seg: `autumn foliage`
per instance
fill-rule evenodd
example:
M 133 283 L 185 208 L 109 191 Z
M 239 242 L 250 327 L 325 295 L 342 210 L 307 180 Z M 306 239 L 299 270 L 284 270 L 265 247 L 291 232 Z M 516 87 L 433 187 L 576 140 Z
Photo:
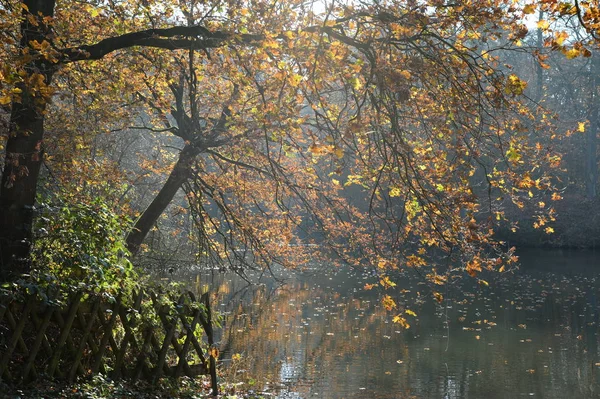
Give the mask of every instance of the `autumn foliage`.
M 27 271 L 37 187 L 49 192 L 65 191 L 91 205 L 96 197 L 107 197 L 112 207 L 135 218 L 126 244 L 133 253 L 146 250 L 142 242 L 173 201 L 188 218 L 186 236 L 195 243 L 195 256 L 208 264 L 265 267 L 275 262 L 296 267 L 321 257 L 377 269 L 384 288 L 393 286 L 388 274 L 401 267 L 421 268 L 435 287 L 464 272 L 476 278 L 482 270 L 508 270 L 516 258 L 493 234 L 499 224 L 509 224 L 504 211 L 507 202 L 520 207 L 542 195 L 557 199 L 552 178 L 562 159 L 552 146 L 539 144 L 552 134 L 553 119 L 527 97 L 528 82 L 503 61 L 502 54 L 520 50 L 527 29 L 522 18 L 537 9 L 507 0 L 466 1 L 457 3 L 408 1 L 308 4 L 302 1 L 138 1 L 42 2 L 29 0 L 0 2 L 1 86 L 3 170 L 0 198 L 1 271 L 6 277 Z M 556 18 L 578 14 L 593 32 L 598 19 L 589 7 L 579 14 L 561 3 L 541 2 Z M 559 31 L 547 44 L 563 51 L 568 58 L 588 55 L 587 45 L 567 42 Z M 536 211 L 546 230 L 555 216 L 550 201 Z M 530 58 L 543 65 L 544 57 L 532 50 Z M 387 297 L 386 307 L 394 310 L 393 298 Z M 104 183 L 116 190 L 102 190 Z

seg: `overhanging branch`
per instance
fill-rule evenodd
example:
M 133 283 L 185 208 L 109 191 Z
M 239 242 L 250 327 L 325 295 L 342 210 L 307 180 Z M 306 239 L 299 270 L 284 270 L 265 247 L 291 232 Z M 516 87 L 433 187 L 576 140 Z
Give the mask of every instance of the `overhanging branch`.
M 247 44 L 266 39 L 264 35 L 238 34 L 216 31 L 212 32 L 201 26 L 179 26 L 165 29 L 150 29 L 142 31 L 129 33 L 122 35 L 105 39 L 93 45 L 87 45 L 61 50 L 63 63 L 85 60 L 97 60 L 116 50 L 138 46 L 161 48 L 170 50 L 195 48 L 200 49 L 205 49 L 221 47 L 228 42 L 246 43 Z

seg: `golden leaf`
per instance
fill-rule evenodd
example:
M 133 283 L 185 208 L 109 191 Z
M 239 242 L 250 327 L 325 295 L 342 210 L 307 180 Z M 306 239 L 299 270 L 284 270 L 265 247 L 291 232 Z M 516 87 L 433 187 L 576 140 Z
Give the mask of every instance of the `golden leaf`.
M 549 23 L 547 20 L 541 20 L 537 22 L 537 27 L 542 30 L 546 30 L 548 29 L 550 24 Z

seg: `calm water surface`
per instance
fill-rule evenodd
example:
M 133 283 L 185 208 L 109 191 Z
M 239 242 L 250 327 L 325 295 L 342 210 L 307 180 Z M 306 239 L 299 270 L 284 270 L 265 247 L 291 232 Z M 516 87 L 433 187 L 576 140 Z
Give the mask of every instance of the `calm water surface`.
M 431 289 L 419 276 L 406 272 L 398 281 L 398 286 L 387 292 L 409 309 L 417 313 L 417 317 L 407 317 L 411 327 L 405 331 L 390 321 L 393 316 L 379 305 L 381 292 L 363 290 L 364 284 L 378 281 L 371 273 L 336 270 L 301 273 L 289 278 L 282 287 L 269 279 L 262 279 L 263 285 L 250 287 L 240 279 L 225 275 L 204 276 L 197 280 L 197 288 L 219 291 L 215 299 L 226 316 L 221 341 L 223 364 L 230 365 L 232 355 L 241 354 L 243 362 L 234 363 L 236 375 L 278 398 L 487 398 L 600 398 L 600 254 L 587 252 L 531 251 L 521 253 L 521 270 L 492 279 L 488 288 L 467 277 L 444 288 L 445 300 L 441 305 L 431 298 Z

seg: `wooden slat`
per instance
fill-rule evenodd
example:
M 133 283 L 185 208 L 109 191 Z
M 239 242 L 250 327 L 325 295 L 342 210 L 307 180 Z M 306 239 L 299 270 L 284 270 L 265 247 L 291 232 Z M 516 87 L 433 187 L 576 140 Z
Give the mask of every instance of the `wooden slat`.
M 182 322 L 184 328 L 187 332 L 186 337 L 175 373 L 175 377 L 179 377 L 185 362 L 189 370 L 189 365 L 187 361 L 187 355 L 191 341 L 196 338 L 194 336 L 194 331 L 195 327 L 199 320 L 200 309 L 196 309 L 194 313 L 194 317 L 190 326 L 186 325 L 185 315 L 180 313 L 179 316 Z M 193 375 L 188 375 L 189 377 L 193 377 Z
M 194 348 L 202 363 L 206 363 L 206 359 L 204 355 L 204 352 L 198 340 L 194 334 L 195 330 L 195 325 L 199 323 L 202 316 L 202 313 L 200 309 L 195 309 L 193 315 L 194 313 L 194 323 L 189 329 L 186 327 L 188 331 L 188 336 Z M 180 315 L 185 327 L 185 315 Z
M 4 300 L 0 302 L 0 323 L 2 323 L 2 321 L 10 303 L 11 303 L 11 300 L 7 298 L 4 299 Z
M 153 347 L 156 358 L 156 365 L 160 364 L 159 363 L 159 359 L 161 352 L 162 348 L 162 344 L 158 341 L 155 335 L 153 334 L 151 338 L 151 343 Z M 164 362 L 162 364 L 162 369 L 161 373 L 163 372 L 168 375 L 168 371 L 169 369 L 168 365 Z M 155 374 L 158 372 L 156 371 L 158 366 L 157 366 L 153 368 L 153 373 L 150 377 L 153 381 L 155 378 Z M 167 346 L 167 351 L 168 349 L 168 344 Z
M 86 312 L 83 311 L 81 307 L 77 310 L 77 319 L 79 323 L 79 328 L 84 332 L 89 322 L 86 317 Z M 86 340 L 92 352 L 93 353 L 97 353 L 99 349 L 97 344 L 94 339 L 93 335 L 88 334 Z M 97 315 L 97 306 L 94 305 L 97 300 L 99 303 L 99 298 L 95 297 L 94 301 L 93 307 L 96 308 L 96 311 L 89 313 L 90 317 L 96 319 Z
M 51 317 L 55 309 L 53 307 L 49 307 L 45 312 L 41 325 L 37 325 L 36 328 L 37 334 L 36 339 L 29 353 L 29 357 L 23 369 L 22 375 L 21 377 L 23 381 L 26 381 L 30 371 L 32 368 L 37 355 L 42 343 L 46 337 L 45 336 L 45 332 L 47 328 L 50 323 Z M 32 315 L 32 320 L 34 318 Z
M 68 381 L 71 382 L 74 380 L 78 367 L 81 367 L 81 361 L 88 337 L 94 324 L 96 317 L 96 313 L 99 307 L 100 303 L 99 298 L 93 298 L 93 305 L 91 314 L 81 338 L 80 344 L 76 352 L 75 358 L 73 361 L 73 365 L 68 375 Z
M 119 309 L 121 305 L 121 298 L 119 295 L 116 300 L 111 309 L 110 318 L 107 323 L 104 323 L 102 327 L 103 336 L 102 336 L 98 351 L 95 356 L 94 362 L 92 368 L 92 374 L 97 373 L 103 365 L 102 361 L 104 356 L 105 351 L 107 348 L 109 343 L 109 339 L 112 338 L 112 343 L 116 344 L 112 335 L 113 333 L 114 324 L 118 316 Z M 102 309 L 98 309 L 99 315 L 98 314 L 99 321 L 104 316 L 100 314 L 102 311 Z
M 23 331 L 25 325 L 28 318 L 28 315 L 33 306 L 35 302 L 35 298 L 32 296 L 30 296 L 25 304 L 23 312 L 20 316 L 18 324 L 15 326 L 10 343 L 9 343 L 6 351 L 0 361 L 0 376 L 3 375 L 4 371 L 7 367 L 10 360 L 12 356 L 13 352 L 16 348 L 20 340 L 22 341 L 21 335 Z M 12 317 L 9 309 L 8 316 Z
M 48 359 L 50 358 L 53 352 L 53 347 L 49 342 L 47 334 L 42 335 L 42 343 L 46 353 L 45 353 Z M 30 314 L 34 323 L 36 330 L 40 330 L 43 320 L 40 320 L 37 314 L 39 312 L 31 312 Z M 52 306 L 52 315 L 54 318 L 59 311 L 56 307 Z M 52 323 L 52 318 L 48 324 L 51 325 Z M 39 367 L 39 363 L 35 365 Z
M 134 377 L 133 375 L 134 380 L 138 380 L 140 377 L 144 367 L 147 356 L 148 350 L 148 346 L 149 348 L 152 338 L 153 334 L 152 327 L 147 327 L 145 330 L 145 334 L 143 340 L 143 342 L 136 367 L 134 373 Z
M 169 345 L 173 338 L 175 332 L 176 326 L 174 323 L 170 325 L 164 321 L 164 315 L 161 309 L 157 309 L 159 308 L 155 295 L 151 296 L 158 314 L 163 324 L 163 326 L 167 332 L 166 334 L 158 356 L 158 362 L 153 379 L 155 382 L 162 375 L 163 371 L 163 367 L 165 364 L 166 356 L 169 346 Z
M 76 345 L 73 339 L 72 329 L 75 328 L 74 320 L 70 328 L 66 339 L 65 346 L 69 348 L 74 348 Z M 66 325 L 65 319 L 64 319 L 61 311 L 56 311 L 54 317 L 57 323 L 57 327 L 62 331 Z M 69 368 L 67 364 L 66 368 L 58 367 L 55 372 L 53 378 L 63 379 L 67 376 L 67 372 Z M 79 372 L 81 375 L 85 374 L 84 368 L 79 364 Z M 54 355 L 55 350 L 53 348 L 51 355 Z M 71 307 L 69 307 L 68 306 L 66 314 Z M 78 313 L 77 311 L 75 316 L 76 318 Z
M 204 302 L 206 310 L 206 319 L 205 332 L 207 336 L 207 340 L 210 348 L 212 349 L 214 345 L 214 335 L 212 325 L 212 314 L 210 306 L 210 302 L 208 293 L 205 293 L 201 298 L 201 302 Z M 211 378 L 212 395 L 217 397 L 219 392 L 218 385 L 216 369 L 216 363 L 217 359 L 213 356 L 213 352 L 211 349 L 209 360 L 209 371 Z
M 23 356 L 25 356 L 29 351 L 29 350 L 23 338 L 23 334 L 21 334 L 18 338 L 18 346 Z M 6 318 L 9 324 L 13 330 L 14 332 L 16 329 L 18 324 L 13 315 L 11 311 L 10 311 L 6 313 Z M 27 315 L 25 318 L 25 324 L 27 321 Z M 30 311 L 29 314 L 33 313 L 34 312 Z M 22 330 L 26 331 L 25 329 Z
M 174 319 L 172 325 L 171 325 L 163 311 L 159 311 L 158 314 L 161 321 L 165 329 L 169 329 L 171 326 L 175 329 L 177 328 L 177 323 L 178 317 Z M 182 348 L 177 339 L 173 334 L 171 338 L 170 343 L 178 357 L 181 358 L 182 356 L 185 357 L 186 353 L 183 353 Z M 184 361 L 183 366 L 186 375 L 191 373 L 189 369 L 189 365 Z M 183 305 L 183 298 L 181 295 L 178 301 L 178 305 Z M 155 307 L 157 302 L 155 301 Z M 153 301 L 155 299 L 153 296 Z
M 125 329 L 125 335 L 121 343 L 120 349 L 116 356 L 114 368 L 112 372 L 113 378 L 120 378 L 122 365 L 125 355 L 128 346 L 131 340 L 132 346 L 137 346 L 137 344 L 131 328 L 129 324 L 130 320 L 127 316 L 127 312 L 124 307 L 120 307 L 119 312 L 120 319 L 124 329 Z M 144 291 L 140 290 L 135 300 L 132 310 L 139 311 Z
M 77 313 L 77 310 L 80 305 L 80 301 L 83 294 L 80 290 L 71 298 L 71 305 L 69 309 L 68 315 L 66 319 L 62 328 L 61 334 L 56 345 L 56 348 L 52 357 L 48 371 L 49 378 L 52 378 L 56 371 L 60 358 L 61 353 L 63 348 L 66 341 L 69 336 L 72 325 L 74 320 Z

